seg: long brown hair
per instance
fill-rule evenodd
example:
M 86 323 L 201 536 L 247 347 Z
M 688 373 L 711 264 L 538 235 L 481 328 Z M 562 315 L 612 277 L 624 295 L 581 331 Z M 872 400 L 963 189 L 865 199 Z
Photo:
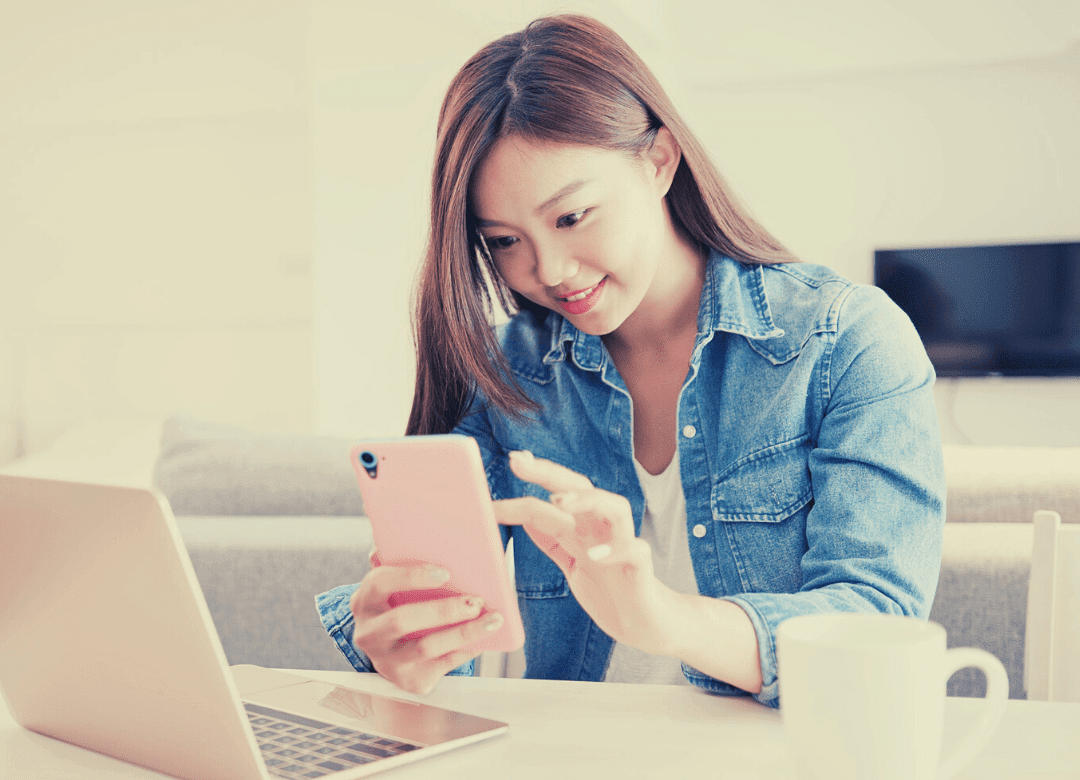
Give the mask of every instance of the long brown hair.
M 505 314 L 538 307 L 506 288 L 480 245 L 470 201 L 470 180 L 495 141 L 510 135 L 551 142 L 594 146 L 639 156 L 649 149 L 661 125 L 669 128 L 683 155 L 666 198 L 676 227 L 701 245 L 748 263 L 788 262 L 795 259 L 737 201 L 649 69 L 615 32 L 594 19 L 576 14 L 538 18 L 521 31 L 503 37 L 482 48 L 462 67 L 448 88 L 440 113 L 432 184 L 430 237 L 416 292 L 414 322 L 417 357 L 416 384 L 407 434 L 447 433 L 459 423 L 478 391 L 496 409 L 515 416 L 535 407 L 510 374 L 491 326 L 494 310 L 488 282 Z

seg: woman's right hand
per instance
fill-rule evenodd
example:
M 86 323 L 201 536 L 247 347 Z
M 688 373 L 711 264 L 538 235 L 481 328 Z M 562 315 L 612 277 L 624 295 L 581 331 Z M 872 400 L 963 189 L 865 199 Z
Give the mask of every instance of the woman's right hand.
M 477 596 L 465 595 L 390 606 L 389 599 L 393 594 L 405 591 L 438 589 L 446 583 L 450 574 L 444 569 L 430 565 L 399 566 L 379 565 L 373 552 L 373 568 L 363 579 L 349 601 L 355 624 L 353 642 L 370 660 L 378 673 L 407 692 L 428 694 L 447 673 L 475 657 L 477 653 L 461 648 L 503 625 L 502 614 L 495 612 L 483 612 L 483 600 Z M 409 636 L 423 631 L 432 631 L 416 639 Z

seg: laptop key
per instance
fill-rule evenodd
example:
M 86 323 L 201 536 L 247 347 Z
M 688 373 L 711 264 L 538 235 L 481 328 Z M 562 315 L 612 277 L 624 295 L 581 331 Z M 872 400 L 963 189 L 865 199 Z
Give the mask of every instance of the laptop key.
M 330 728 L 330 724 L 301 716 L 253 704 L 245 701 L 244 705 L 249 715 L 249 719 L 253 715 L 266 715 L 281 721 L 286 721 L 282 727 L 296 726 L 298 725 L 320 730 L 325 730 Z
M 273 751 L 273 755 L 285 758 L 271 758 L 269 752 L 263 752 L 267 759 L 264 763 L 273 775 L 291 780 L 302 777 L 320 777 L 351 766 L 361 765 L 417 749 L 419 746 L 376 735 L 342 727 L 332 727 L 328 724 L 289 714 L 283 719 L 273 718 L 276 711 L 247 704 L 250 716 L 259 715 L 261 731 L 257 732 L 261 751 Z

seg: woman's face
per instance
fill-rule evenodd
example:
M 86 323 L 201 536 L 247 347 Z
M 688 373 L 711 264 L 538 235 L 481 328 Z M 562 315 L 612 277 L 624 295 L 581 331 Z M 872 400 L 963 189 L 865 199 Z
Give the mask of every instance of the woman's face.
M 677 146 L 667 130 L 662 128 L 653 149 L 642 159 L 596 147 L 548 143 L 510 136 L 496 142 L 477 171 L 472 185 L 472 206 L 482 235 L 503 281 L 513 290 L 536 304 L 558 312 L 587 334 L 604 335 L 614 332 L 651 296 L 663 294 L 659 271 L 673 242 L 679 243 L 663 200 L 679 161 Z

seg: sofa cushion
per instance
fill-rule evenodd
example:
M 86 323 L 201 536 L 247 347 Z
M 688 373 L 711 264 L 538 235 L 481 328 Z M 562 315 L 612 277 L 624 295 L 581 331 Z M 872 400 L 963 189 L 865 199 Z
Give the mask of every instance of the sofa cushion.
M 949 647 L 974 647 L 986 650 L 1003 662 L 1009 678 L 1010 699 L 1026 698 L 1023 675 L 1028 583 L 1034 524 L 1028 523 L 947 523 L 944 530 L 941 571 L 934 601 L 929 618 L 946 628 Z M 951 696 L 984 696 L 986 683 L 982 671 L 965 667 L 950 678 L 947 689 Z
M 174 416 L 163 425 L 161 449 L 154 473 L 154 484 L 168 499 L 175 515 L 332 516 L 359 516 L 364 514 L 362 501 L 349 460 L 350 439 L 318 436 L 288 436 L 256 433 L 246 429 L 210 423 L 183 416 Z
M 985 446 L 981 445 L 944 445 L 944 460 L 947 489 L 947 522 L 990 522 L 1031 523 L 1035 510 L 1051 510 L 1060 513 L 1063 522 L 1080 523 L 1080 447 Z
M 323 628 L 315 603 L 315 596 L 341 584 L 359 582 L 370 568 L 371 528 L 366 518 L 327 517 L 180 517 L 176 520 L 230 665 L 247 663 L 270 667 L 346 671 L 352 668 Z

